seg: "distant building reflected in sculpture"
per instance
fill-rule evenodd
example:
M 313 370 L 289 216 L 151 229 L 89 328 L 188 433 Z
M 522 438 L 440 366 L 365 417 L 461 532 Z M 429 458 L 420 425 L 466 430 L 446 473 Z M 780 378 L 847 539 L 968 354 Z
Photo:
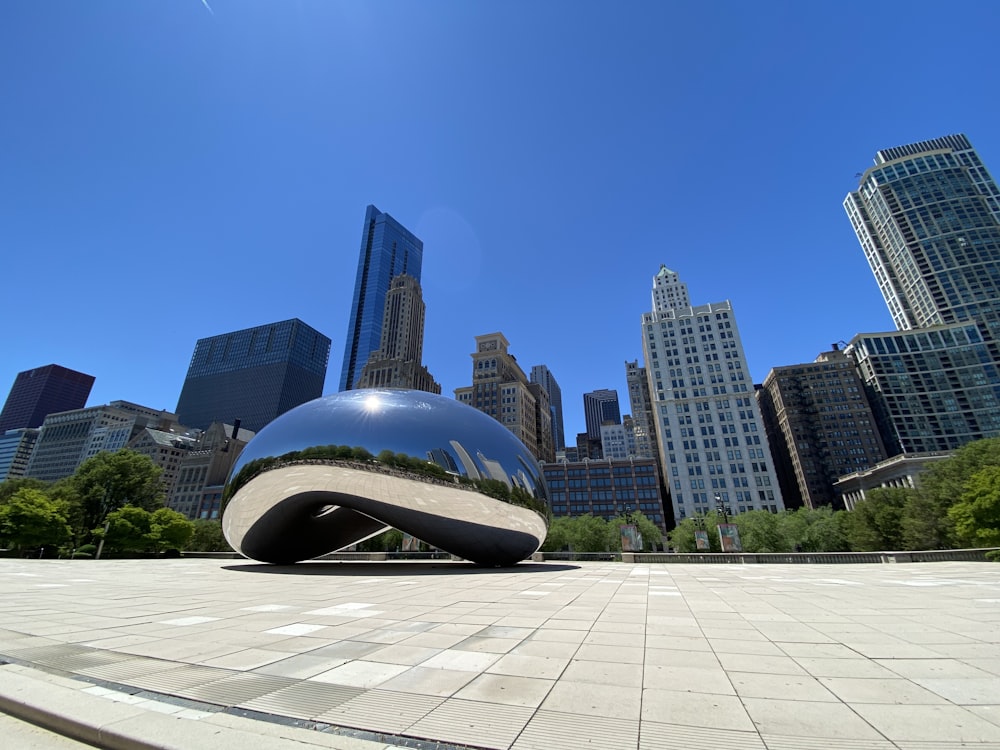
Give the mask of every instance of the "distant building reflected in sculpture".
M 501 424 L 474 409 L 436 394 L 405 390 L 353 390 L 314 400 L 293 410 L 268 425 L 247 445 L 227 484 L 223 527 L 229 544 L 247 557 L 274 564 L 310 559 L 354 544 L 393 527 L 457 556 L 485 565 L 511 565 L 530 556 L 541 545 L 547 532 L 548 505 L 540 470 L 529 450 Z

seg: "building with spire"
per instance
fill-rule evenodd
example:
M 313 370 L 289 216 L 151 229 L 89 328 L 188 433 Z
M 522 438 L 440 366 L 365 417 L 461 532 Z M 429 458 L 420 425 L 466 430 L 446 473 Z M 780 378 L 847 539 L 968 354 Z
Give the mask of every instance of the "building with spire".
M 755 510 L 781 511 L 784 506 L 771 458 L 771 453 L 732 305 L 727 301 L 691 307 L 687 287 L 676 273 L 662 266 L 653 279 L 652 311 L 642 317 L 644 357 L 661 464 L 672 501 L 675 522 L 688 517 L 701 515 L 721 504 L 732 514 Z
M 381 343 L 383 318 L 387 296 L 393 279 L 403 273 L 420 282 L 422 261 L 423 243 L 390 215 L 380 211 L 372 204 L 366 210 L 351 310 L 346 340 L 339 386 L 340 392 L 357 388 L 364 367 L 371 353 L 379 349 Z

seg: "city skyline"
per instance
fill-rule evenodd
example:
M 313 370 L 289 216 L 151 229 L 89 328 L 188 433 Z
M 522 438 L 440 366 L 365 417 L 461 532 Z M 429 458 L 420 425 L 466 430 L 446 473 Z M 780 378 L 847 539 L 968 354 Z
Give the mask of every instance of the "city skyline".
M 732 300 L 754 383 L 772 368 L 806 361 L 860 332 L 892 330 L 893 322 L 840 205 L 878 150 L 953 134 L 966 133 L 988 167 L 1000 165 L 995 105 L 980 93 L 989 82 L 991 8 L 962 2 L 963 35 L 938 35 L 933 13 L 898 14 L 890 5 L 828 8 L 760 6 L 645 8 L 642 28 L 614 6 L 592 3 L 531 8 L 532 25 L 523 22 L 529 6 L 479 7 L 453 3 L 353 7 L 302 5 L 293 13 L 262 6 L 213 1 L 214 16 L 197 3 L 130 7 L 101 1 L 77 7 L 14 0 L 0 11 L 0 61 L 20 74 L 7 84 L 7 104 L 17 116 L 0 123 L 6 168 L 0 178 L 0 239 L 9 286 L 7 347 L 0 368 L 0 389 L 9 388 L 20 371 L 55 363 L 96 376 L 89 406 L 120 399 L 171 410 L 179 396 L 192 345 L 200 338 L 298 316 L 332 339 L 334 356 L 323 393 L 336 392 L 337 356 L 344 348 L 356 264 L 358 219 L 368 203 L 383 208 L 425 243 L 422 285 L 427 308 L 424 361 L 448 396 L 467 382 L 469 341 L 502 330 L 523 368 L 546 364 L 561 386 L 568 437 L 584 431 L 582 394 L 604 387 L 627 393 L 625 363 L 642 356 L 638 330 L 651 277 L 663 263 L 683 276 L 695 300 Z M 888 100 L 856 48 L 878 26 L 913 38 L 932 34 L 941 46 L 933 59 L 914 58 Z M 377 53 L 354 41 L 377 28 L 388 43 Z M 927 108 L 926 95 L 946 89 L 950 107 Z M 824 291 L 836 292 L 842 304 L 819 304 Z M 417 37 L 428 54 L 406 54 Z

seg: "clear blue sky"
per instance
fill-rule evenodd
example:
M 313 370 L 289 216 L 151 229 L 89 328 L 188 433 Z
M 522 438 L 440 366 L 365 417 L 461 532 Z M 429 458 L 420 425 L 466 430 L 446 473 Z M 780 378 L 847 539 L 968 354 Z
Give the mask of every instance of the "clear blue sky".
M 793 2 L 517 2 L 335 2 L 331 0 L 4 0 L 0 5 L 0 159 L 1 399 L 19 371 L 55 362 L 97 376 L 90 405 L 121 399 L 173 410 L 197 338 L 297 316 L 333 339 L 325 394 L 337 389 L 365 208 L 371 202 L 415 232 L 424 242 L 423 288 L 427 307 L 424 360 L 447 394 L 470 382 L 474 336 L 502 330 L 523 369 L 547 363 L 562 387 L 568 439 L 583 429 L 582 392 L 615 387 L 628 411 L 623 362 L 641 357 L 640 318 L 650 307 L 651 280 L 662 262 L 682 274 L 695 305 L 731 299 L 756 382 L 773 367 L 804 362 L 859 332 L 891 329 L 890 318 L 840 204 L 879 149 L 957 132 L 967 133 L 996 177 L 1000 171 L 997 39 L 1000 6 L 990 0 Z

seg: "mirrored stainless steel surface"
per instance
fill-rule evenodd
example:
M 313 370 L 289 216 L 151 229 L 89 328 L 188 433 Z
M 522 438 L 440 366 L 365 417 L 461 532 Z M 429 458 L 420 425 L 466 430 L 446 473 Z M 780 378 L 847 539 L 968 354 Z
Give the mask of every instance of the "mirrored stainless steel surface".
M 449 398 L 421 391 L 369 389 L 343 392 L 311 401 L 286 413 L 262 429 L 244 449 L 226 485 L 223 527 L 228 542 L 245 556 L 265 562 L 288 563 L 309 559 L 347 547 L 393 527 L 457 556 L 485 565 L 510 565 L 528 557 L 539 548 L 547 533 L 548 505 L 541 473 L 533 455 L 512 433 L 491 417 Z

